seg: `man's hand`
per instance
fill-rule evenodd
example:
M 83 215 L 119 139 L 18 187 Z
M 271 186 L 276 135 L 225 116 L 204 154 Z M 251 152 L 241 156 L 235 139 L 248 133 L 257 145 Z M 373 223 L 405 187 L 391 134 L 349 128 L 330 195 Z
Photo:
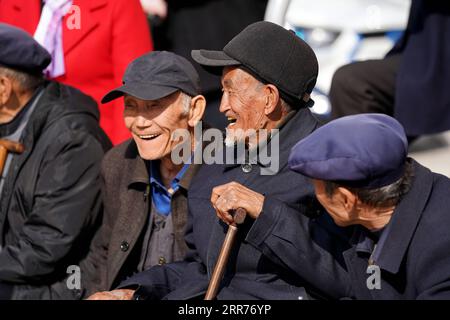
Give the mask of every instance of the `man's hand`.
M 119 289 L 117 290 L 98 292 L 94 294 L 87 298 L 87 300 L 131 300 L 135 291 L 136 290 L 124 289 Z
M 216 211 L 218 217 L 228 224 L 232 224 L 234 221 L 231 213 L 235 210 L 240 207 L 246 210 L 248 215 L 254 219 L 257 219 L 262 210 L 265 197 L 263 195 L 253 191 L 236 182 L 231 182 L 226 184 L 213 188 L 211 196 L 211 202 Z

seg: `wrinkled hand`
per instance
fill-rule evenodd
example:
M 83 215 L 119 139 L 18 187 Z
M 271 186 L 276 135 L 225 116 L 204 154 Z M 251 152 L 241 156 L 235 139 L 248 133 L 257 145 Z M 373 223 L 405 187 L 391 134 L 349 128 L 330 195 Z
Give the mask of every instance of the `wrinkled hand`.
M 87 300 L 131 300 L 134 294 L 135 290 L 125 289 L 119 289 L 117 290 L 98 292 L 94 294 L 87 298 Z
M 219 218 L 228 224 L 233 224 L 234 221 L 232 215 L 233 211 L 240 207 L 247 211 L 247 215 L 255 219 L 258 217 L 262 210 L 265 197 L 261 194 L 251 190 L 236 182 L 231 182 L 226 184 L 213 188 L 211 196 L 211 202 Z

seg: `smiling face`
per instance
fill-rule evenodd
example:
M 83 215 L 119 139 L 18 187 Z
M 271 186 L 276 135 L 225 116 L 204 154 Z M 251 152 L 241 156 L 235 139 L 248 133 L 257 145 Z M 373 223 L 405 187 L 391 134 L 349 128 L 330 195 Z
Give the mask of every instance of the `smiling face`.
M 242 139 L 243 135 L 238 132 L 242 130 L 245 131 L 251 129 L 256 130 L 265 128 L 267 123 L 267 118 L 265 114 L 265 109 L 263 89 L 264 85 L 248 73 L 241 69 L 234 67 L 226 67 L 223 72 L 222 81 L 223 93 L 220 106 L 220 112 L 226 116 L 229 122 L 227 129 L 226 143 L 229 145 Z
M 177 129 L 189 129 L 188 118 L 186 96 L 179 91 L 157 100 L 141 100 L 129 95 L 125 95 L 124 100 L 125 107 L 123 115 L 126 127 L 129 129 L 136 144 L 141 157 L 146 160 L 151 160 L 160 159 L 170 154 L 177 143 L 171 139 L 173 132 Z

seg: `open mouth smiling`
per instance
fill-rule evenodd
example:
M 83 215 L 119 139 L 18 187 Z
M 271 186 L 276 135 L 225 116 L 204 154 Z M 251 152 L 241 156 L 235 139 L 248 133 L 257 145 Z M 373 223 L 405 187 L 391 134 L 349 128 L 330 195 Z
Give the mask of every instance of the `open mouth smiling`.
M 148 141 L 148 140 L 152 140 L 160 136 L 162 134 L 152 134 L 142 135 L 136 134 L 140 139 Z
M 227 121 L 228 121 L 230 126 L 234 125 L 236 123 L 237 119 L 233 117 L 227 117 Z

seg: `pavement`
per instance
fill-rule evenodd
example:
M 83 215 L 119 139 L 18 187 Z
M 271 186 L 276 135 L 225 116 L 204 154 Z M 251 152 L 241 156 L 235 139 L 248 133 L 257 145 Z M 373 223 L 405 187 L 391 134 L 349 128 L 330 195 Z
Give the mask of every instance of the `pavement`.
M 450 178 L 450 130 L 439 134 L 423 136 L 412 142 L 410 146 L 409 156 L 413 158 L 420 163 L 435 172 L 443 174 Z

